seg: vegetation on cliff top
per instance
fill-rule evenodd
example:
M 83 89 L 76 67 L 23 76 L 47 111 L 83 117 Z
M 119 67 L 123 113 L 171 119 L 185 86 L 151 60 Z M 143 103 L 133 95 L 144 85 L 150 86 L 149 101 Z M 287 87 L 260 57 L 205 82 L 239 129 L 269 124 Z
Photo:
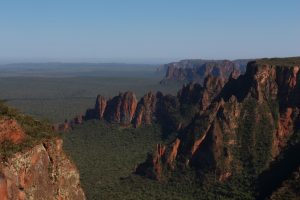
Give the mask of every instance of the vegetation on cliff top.
M 13 119 L 17 121 L 18 123 L 22 128 L 26 135 L 25 139 L 22 143 L 18 144 L 14 144 L 8 141 L 4 141 L 0 146 L 0 159 L 3 159 L 8 157 L 15 153 L 34 146 L 35 145 L 46 139 L 49 139 L 54 137 L 58 135 L 57 134 L 53 132 L 51 126 L 46 122 L 37 120 L 30 116 L 21 113 L 15 109 L 9 107 L 2 101 L 0 101 L 0 119 L 4 118 L 7 119 Z
M 300 57 L 290 57 L 286 58 L 267 58 L 259 59 L 255 61 L 258 64 L 264 64 L 280 66 L 291 66 L 300 65 Z

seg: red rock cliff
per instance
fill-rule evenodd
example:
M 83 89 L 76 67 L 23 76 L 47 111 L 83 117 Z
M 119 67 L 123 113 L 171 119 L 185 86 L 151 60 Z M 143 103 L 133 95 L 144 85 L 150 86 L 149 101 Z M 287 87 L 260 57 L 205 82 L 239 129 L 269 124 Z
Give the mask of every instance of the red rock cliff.
M 245 71 L 246 64 L 250 60 L 237 60 L 233 61 L 225 60 L 182 60 L 182 61 L 171 63 L 164 65 L 166 72 L 165 78 L 160 83 L 167 83 L 171 81 L 191 82 L 191 81 L 203 84 L 204 80 L 207 75 L 211 75 L 215 77 L 220 77 L 226 80 L 233 71 L 234 76 L 238 76 Z
M 180 102 L 184 102 L 190 105 L 196 102 L 200 108 L 188 125 L 179 131 L 180 133 L 174 142 L 166 146 L 162 155 L 155 153 L 153 157 L 161 159 L 150 164 L 149 159 L 138 167 L 137 173 L 146 175 L 141 170 L 153 172 L 150 168 L 158 169 L 165 168 L 164 165 L 173 167 L 178 161 L 197 169 L 214 169 L 220 181 L 224 181 L 234 173 L 238 173 L 244 169 L 243 160 L 249 156 L 248 160 L 255 166 L 256 173 L 260 173 L 282 150 L 291 134 L 299 130 L 300 112 L 300 82 L 299 63 L 291 63 L 289 59 L 270 60 L 266 59 L 248 63 L 246 74 L 237 77 L 232 74 L 226 84 L 223 79 L 215 80 L 208 77 L 204 88 L 200 88 L 195 94 L 195 87 L 191 85 L 182 89 L 178 96 Z M 150 177 L 158 179 L 162 176 L 160 172 L 156 177 L 154 173 Z M 258 153 L 263 155 L 256 157 Z M 260 148 L 264 148 L 263 153 Z M 176 159 L 180 156 L 180 161 Z
M 79 173 L 75 166 L 64 153 L 62 147 L 62 140 L 56 137 L 52 131 L 50 126 L 42 123 L 29 117 L 19 113 L 1 104 L 0 107 L 0 200 L 23 200 L 27 199 L 56 200 L 84 200 L 85 196 L 79 181 Z
M 156 106 L 157 99 L 155 94 L 151 92 L 150 92 L 143 97 L 142 98 L 138 104 L 137 109 L 135 114 L 134 125 L 136 127 L 142 126 L 140 125 L 142 124 L 151 125 L 154 117 L 155 116 Z
M 103 96 L 99 95 L 98 95 L 96 100 L 95 109 L 96 118 L 101 119 L 103 119 L 104 113 L 107 105 L 107 101 L 106 100 Z
M 124 125 L 126 125 L 130 124 L 134 116 L 136 110 L 137 104 L 137 100 L 135 94 L 132 92 L 124 92 L 126 93 L 121 93 L 117 96 L 107 102 L 107 106 L 105 111 L 104 113 L 104 117 L 107 121 L 115 123 L 120 123 Z
M 58 139 L 54 141 L 46 141 L 22 153 L 17 153 L 7 160 L 2 162 L 0 165 L 0 200 L 46 199 L 52 200 L 57 199 L 81 200 L 86 198 L 80 186 L 79 178 L 79 174 L 75 166 L 70 161 L 64 153 L 62 149 L 62 140 Z

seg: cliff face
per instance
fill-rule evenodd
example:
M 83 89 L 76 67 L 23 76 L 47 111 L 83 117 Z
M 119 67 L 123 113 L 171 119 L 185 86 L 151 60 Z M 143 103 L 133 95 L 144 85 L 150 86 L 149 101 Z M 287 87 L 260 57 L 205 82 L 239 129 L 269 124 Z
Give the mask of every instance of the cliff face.
M 300 62 L 292 63 L 288 60 L 267 60 L 267 59 L 249 63 L 245 74 L 237 77 L 233 74 L 229 77 L 229 81 L 224 85 L 225 81 L 208 78 L 204 87 L 194 94 L 193 89 L 184 88 L 178 98 L 188 105 L 198 105 L 199 110 L 185 127 L 181 129 L 176 139 L 170 145 L 160 145 L 146 161 L 137 167 L 136 172 L 157 179 L 161 179 L 166 169 L 175 169 L 183 165 L 191 167 L 201 171 L 209 170 L 214 172 L 220 181 L 224 181 L 233 175 L 248 171 L 257 176 L 269 167 L 271 161 L 277 158 L 278 154 L 282 151 L 290 137 L 299 129 L 300 87 L 300 79 L 299 66 Z
M 63 152 L 62 145 L 62 140 L 57 138 L 51 131 L 50 126 L 41 123 L 27 116 L 20 114 L 13 110 L 1 104 L 0 107 L 0 166 L 0 198 L 1 200 L 46 199 L 60 199 L 81 200 L 86 198 L 80 185 L 79 178 L 79 173 L 74 165 Z
M 107 101 L 106 100 L 103 96 L 99 95 L 98 95 L 96 100 L 95 109 L 95 114 L 98 119 L 103 119 L 105 110 L 107 105 Z
M 244 73 L 246 65 L 249 60 L 237 60 L 233 61 L 225 60 L 181 60 L 183 61 L 167 64 L 160 68 L 166 69 L 166 73 L 165 77 L 161 82 L 162 84 L 167 83 L 171 81 L 188 82 L 195 82 L 203 84 L 204 80 L 207 75 L 211 75 L 215 77 L 220 77 L 226 80 L 232 72 L 236 78 L 238 76 L 242 73 Z
M 107 104 L 107 108 L 104 113 L 104 117 L 107 121 L 115 123 L 120 123 L 125 125 L 130 124 L 133 118 L 137 105 L 137 100 L 135 94 L 132 92 L 125 92 L 124 94 L 122 93 L 110 100 L 109 100 Z
M 95 106 L 93 109 L 89 109 L 87 110 L 84 118 L 87 120 L 92 119 L 103 119 L 111 123 L 118 123 L 124 125 L 129 125 L 133 120 L 134 116 L 137 106 L 138 103 L 135 95 L 133 92 L 127 91 L 129 92 L 121 93 L 117 96 L 113 97 L 112 99 L 106 100 L 103 96 L 99 95 L 97 96 Z
M 199 63 L 210 73 L 203 79 L 203 84 L 191 83 L 185 86 L 178 92 L 177 96 L 150 93 L 146 94 L 138 103 L 135 96 L 132 92 L 122 93 L 107 102 L 104 97 L 98 96 L 96 101 L 95 108 L 87 111 L 85 118 L 103 119 L 109 122 L 127 125 L 132 124 L 135 128 L 144 125 L 151 125 L 154 121 L 161 125 L 163 133 L 162 137 L 167 138 L 170 133 L 177 132 L 179 136 L 169 145 L 160 144 L 146 162 L 137 167 L 137 173 L 146 175 L 150 173 L 150 177 L 159 179 L 163 174 L 162 169 L 169 168 L 173 169 L 180 162 L 187 166 L 193 167 L 200 170 L 214 169 L 220 181 L 224 181 L 234 173 L 242 172 L 251 165 L 256 174 L 261 173 L 278 154 L 282 151 L 291 135 L 300 128 L 299 121 L 300 94 L 299 77 L 299 61 L 268 59 L 264 59 L 250 62 L 244 75 L 236 76 L 234 64 L 228 61 L 218 62 L 219 69 L 224 71 L 214 71 L 214 65 Z M 228 78 L 221 76 L 214 76 L 213 74 L 226 74 Z M 185 65 L 192 65 L 190 61 L 185 61 Z
M 23 153 L 17 153 L 0 165 L 0 189 L 1 193 L 0 198 L 1 200 L 30 199 L 61 199 L 80 200 L 85 199 L 84 193 L 80 186 L 79 178 L 79 174 L 76 168 L 68 159 L 62 150 L 62 140 L 58 139 L 54 141 L 46 141 L 42 144 L 37 145 L 31 149 Z
M 142 98 L 138 104 L 137 109 L 135 113 L 134 123 L 134 127 L 138 127 L 142 125 L 142 124 L 151 125 L 153 120 L 155 116 L 156 107 L 157 99 L 157 95 L 151 92 L 150 92 L 143 97 Z
M 132 125 L 136 128 L 145 125 L 150 125 L 154 122 L 160 123 L 166 131 L 178 130 L 182 128 L 186 125 L 183 120 L 188 122 L 195 113 L 205 109 L 220 91 L 225 84 L 226 80 L 220 77 L 216 77 L 209 75 L 205 78 L 203 87 L 197 83 L 190 83 L 186 85 L 178 92 L 177 96 L 168 95 L 164 95 L 160 92 L 155 93 L 150 92 L 144 95 L 138 102 L 134 93 L 129 91 L 118 95 L 109 100 L 107 100 L 100 95 L 97 96 L 95 106 L 93 109 L 88 109 L 84 117 L 83 118 L 87 120 L 92 119 L 96 119 L 105 120 L 111 123 L 117 123 L 123 125 Z M 80 124 L 73 120 L 71 122 L 62 124 L 57 129 L 62 131 L 67 127 L 72 127 L 73 124 Z

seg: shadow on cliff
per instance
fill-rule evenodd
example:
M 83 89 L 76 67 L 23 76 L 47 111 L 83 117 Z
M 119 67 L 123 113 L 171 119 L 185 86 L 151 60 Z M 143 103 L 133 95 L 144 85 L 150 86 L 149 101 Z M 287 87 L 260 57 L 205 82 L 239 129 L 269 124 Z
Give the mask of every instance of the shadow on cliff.
M 291 177 L 292 173 L 295 172 L 300 165 L 300 159 L 299 155 L 300 149 L 300 141 L 296 144 L 292 145 L 281 153 L 276 161 L 273 162 L 268 170 L 264 171 L 259 177 L 257 183 L 257 198 L 258 200 L 262 200 L 267 198 L 277 189 L 281 186 L 284 181 Z M 298 132 L 298 136 L 299 138 L 299 134 Z

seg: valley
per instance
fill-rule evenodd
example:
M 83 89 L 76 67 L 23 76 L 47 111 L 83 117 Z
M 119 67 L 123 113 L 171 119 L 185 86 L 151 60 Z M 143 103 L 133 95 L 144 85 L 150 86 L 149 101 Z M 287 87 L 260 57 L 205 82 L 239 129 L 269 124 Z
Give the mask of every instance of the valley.
M 2 1 L 0 8 L 0 200 L 300 200 L 300 58 L 299 37 L 300 1 L 184 1 L 180 0 L 124 1 L 91 0 L 65 1 L 56 0 L 46 1 L 27 0 L 23 1 Z
M 113 97 L 116 94 L 130 90 L 134 91 L 139 98 L 147 92 L 150 91 L 161 91 L 164 93 L 176 94 L 181 85 L 169 85 L 165 86 L 158 84 L 162 76 L 141 76 L 126 77 L 118 75 L 106 77 L 86 77 L 82 76 L 76 77 L 24 77 L 4 77 L 0 79 L 0 99 L 7 100 L 8 104 L 26 113 L 37 117 L 41 119 L 46 119 L 53 123 L 61 122 L 71 118 L 78 114 L 84 113 L 86 109 L 94 105 L 96 95 L 101 94 L 107 98 Z
M 70 124 L 70 129 L 55 134 L 63 139 L 63 148 L 67 156 L 77 166 L 81 185 L 87 199 L 201 199 L 285 199 L 286 196 L 297 197 L 299 191 L 294 191 L 290 183 L 298 183 L 297 172 L 299 165 L 299 159 L 295 153 L 299 147 L 298 139 L 299 135 L 298 95 L 299 85 L 299 58 L 289 58 L 285 59 L 266 59 L 249 62 L 246 72 L 238 77 L 228 71 L 229 77 L 203 73 L 203 84 L 191 83 L 181 86 L 182 82 L 159 83 L 162 75 L 148 75 L 132 77 L 34 77 L 18 76 L 1 78 L 0 98 L 6 100 L 6 104 L 17 108 L 21 111 L 36 118 L 46 124 L 61 123 L 66 119 L 70 120 L 77 115 L 82 115 L 82 120 Z M 23 151 L 36 143 L 13 145 L 8 144 L 2 150 L 4 158 L 9 157 L 17 151 Z M 278 170 L 285 173 L 280 179 L 274 179 L 273 186 L 269 185 L 270 177 Z M 281 159 L 290 164 L 290 168 L 286 168 Z

